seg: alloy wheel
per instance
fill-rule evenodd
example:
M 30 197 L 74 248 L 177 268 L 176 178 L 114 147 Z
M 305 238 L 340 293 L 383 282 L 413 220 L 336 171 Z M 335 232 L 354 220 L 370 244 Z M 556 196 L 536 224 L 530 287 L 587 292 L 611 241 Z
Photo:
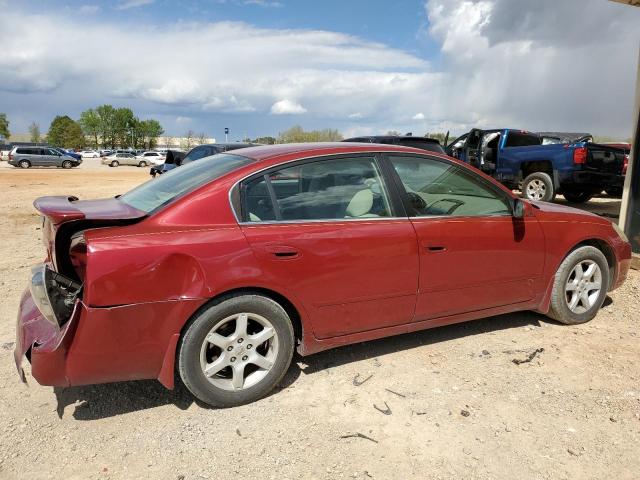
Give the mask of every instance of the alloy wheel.
M 602 286 L 602 273 L 597 263 L 592 260 L 582 260 L 572 270 L 565 285 L 565 298 L 568 308 L 573 312 L 579 314 L 584 313 L 592 308 L 597 301 L 599 297 Z
M 541 180 L 535 179 L 527 184 L 526 189 L 526 194 L 528 199 L 533 200 L 539 200 L 543 199 L 546 193 L 546 186 Z
M 206 336 L 200 351 L 200 365 L 207 380 L 215 386 L 222 389 L 236 391 L 245 389 L 255 385 L 265 378 L 273 366 L 278 355 L 279 347 L 278 338 L 275 328 L 265 317 L 252 313 L 240 313 L 225 318 L 216 324 Z

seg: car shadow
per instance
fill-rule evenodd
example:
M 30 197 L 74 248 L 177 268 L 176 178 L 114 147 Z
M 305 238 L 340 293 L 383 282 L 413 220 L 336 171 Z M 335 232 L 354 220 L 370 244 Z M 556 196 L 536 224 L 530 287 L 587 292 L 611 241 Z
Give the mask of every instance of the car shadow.
M 488 318 L 359 343 L 318 353 L 307 357 L 296 355 L 291 366 L 279 384 L 269 395 L 273 395 L 293 384 L 301 374 L 310 375 L 334 367 L 358 361 L 380 357 L 397 352 L 456 339 L 526 326 L 540 326 L 540 322 L 555 323 L 546 316 L 532 312 L 518 312 Z M 55 387 L 54 391 L 57 401 L 57 413 L 61 419 L 67 407 L 75 406 L 72 416 L 75 420 L 88 421 L 106 418 L 167 405 L 173 405 L 181 410 L 186 410 L 194 403 L 204 409 L 216 409 L 193 398 L 177 375 L 175 390 L 168 390 L 155 380 L 134 381 L 64 388 Z M 478 353 L 484 349 L 481 342 L 478 342 Z M 605 306 L 612 302 L 608 297 Z

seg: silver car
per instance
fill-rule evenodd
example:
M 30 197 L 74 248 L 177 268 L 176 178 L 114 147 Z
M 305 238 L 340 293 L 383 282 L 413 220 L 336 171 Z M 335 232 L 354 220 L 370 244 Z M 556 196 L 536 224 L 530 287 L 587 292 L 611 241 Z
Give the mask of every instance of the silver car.
M 24 168 L 37 167 L 60 167 L 68 169 L 79 165 L 81 161 L 74 158 L 52 148 L 46 147 L 31 146 L 27 147 L 14 147 L 10 153 L 8 163 L 16 167 Z
M 109 165 L 111 167 L 117 167 L 120 165 L 129 165 L 141 167 L 145 167 L 149 165 L 150 161 L 136 157 L 130 153 L 115 153 L 102 159 L 101 163 L 105 165 Z

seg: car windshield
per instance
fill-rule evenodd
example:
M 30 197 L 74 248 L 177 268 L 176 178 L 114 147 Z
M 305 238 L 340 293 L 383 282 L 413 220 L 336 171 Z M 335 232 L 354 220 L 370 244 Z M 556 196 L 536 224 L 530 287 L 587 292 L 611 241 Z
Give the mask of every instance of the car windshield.
M 251 159 L 237 155 L 225 154 L 218 154 L 184 166 L 162 175 L 159 179 L 151 180 L 120 196 L 119 200 L 133 207 L 143 211 L 149 213 L 185 194 L 240 167 L 252 163 Z

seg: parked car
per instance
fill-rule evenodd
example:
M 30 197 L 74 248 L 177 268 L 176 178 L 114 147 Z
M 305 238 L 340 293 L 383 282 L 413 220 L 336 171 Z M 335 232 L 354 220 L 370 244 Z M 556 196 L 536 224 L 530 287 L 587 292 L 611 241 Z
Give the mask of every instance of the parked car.
M 63 155 L 66 155 L 71 157 L 81 162 L 82 160 L 82 155 L 81 155 L 77 153 L 72 150 L 65 149 L 57 147 L 50 147 L 57 151 Z
M 24 168 L 37 167 L 49 167 L 53 166 L 67 169 L 78 166 L 82 163 L 82 159 L 77 159 L 64 153 L 59 150 L 52 147 L 37 147 L 14 147 L 10 153 L 8 163 L 16 167 Z
M 100 157 L 105 157 L 110 155 L 114 153 L 114 151 L 112 150 L 107 149 L 103 149 L 99 151 Z
M 542 137 L 537 134 L 520 130 L 506 129 L 482 130 L 474 129 L 455 140 L 447 147 L 447 153 L 485 172 L 510 188 L 520 188 L 524 197 L 533 200 L 552 201 L 558 193 L 563 195 L 569 202 L 578 203 L 586 202 L 594 195 L 604 190 L 622 187 L 624 180 L 623 168 L 624 164 L 624 152 L 618 148 L 582 141 L 575 143 L 553 143 L 542 145 Z
M 100 155 L 99 151 L 93 150 L 83 150 L 79 152 L 82 158 L 98 158 Z
M 165 161 L 166 155 L 156 151 L 146 151 L 136 156 L 140 159 L 143 159 L 149 163 L 155 165 L 162 165 Z
M 220 153 L 254 146 L 258 146 L 258 144 L 248 143 L 241 143 L 227 143 L 205 144 L 197 146 L 192 149 L 181 159 L 176 159 L 176 161 L 170 162 L 165 161 L 163 168 L 160 170 L 152 171 L 149 173 L 153 176 L 158 173 L 162 174 L 184 164 L 187 164 L 196 160 Z
M 428 151 L 432 151 L 438 153 L 445 153 L 443 148 L 440 144 L 439 140 L 425 137 L 403 136 L 380 135 L 378 136 L 365 136 L 355 137 L 343 140 L 345 142 L 370 143 L 400 145 L 416 148 Z
M 165 165 L 180 165 L 185 156 L 185 152 L 178 150 L 167 150 L 164 163 L 161 164 L 153 165 L 150 170 L 150 175 L 155 178 L 158 175 L 162 174 L 165 168 Z
M 625 282 L 632 250 L 623 232 L 606 218 L 564 206 L 520 199 L 492 178 L 456 160 L 435 153 L 391 145 L 326 143 L 264 146 L 206 157 L 114 198 L 86 201 L 69 195 L 38 198 L 33 204 L 44 218 L 42 231 L 48 255 L 44 263 L 33 267 L 30 288 L 23 294 L 19 309 L 14 356 L 19 373 L 25 354 L 31 363 L 31 375 L 42 385 L 66 386 L 139 379 L 156 379 L 173 389 L 176 372 L 193 395 L 211 405 L 230 406 L 254 401 L 272 391 L 288 369 L 295 347 L 302 356 L 352 343 L 520 310 L 534 310 L 570 325 L 591 321 L 609 292 Z
M 0 161 L 6 161 L 8 160 L 8 156 L 12 149 L 13 149 L 13 145 L 9 144 L 0 144 Z
M 106 157 L 102 158 L 101 162 L 103 165 L 107 165 L 111 167 L 117 167 L 120 165 L 127 165 L 141 167 L 146 167 L 150 162 L 144 159 L 139 158 L 130 153 L 115 153 Z

